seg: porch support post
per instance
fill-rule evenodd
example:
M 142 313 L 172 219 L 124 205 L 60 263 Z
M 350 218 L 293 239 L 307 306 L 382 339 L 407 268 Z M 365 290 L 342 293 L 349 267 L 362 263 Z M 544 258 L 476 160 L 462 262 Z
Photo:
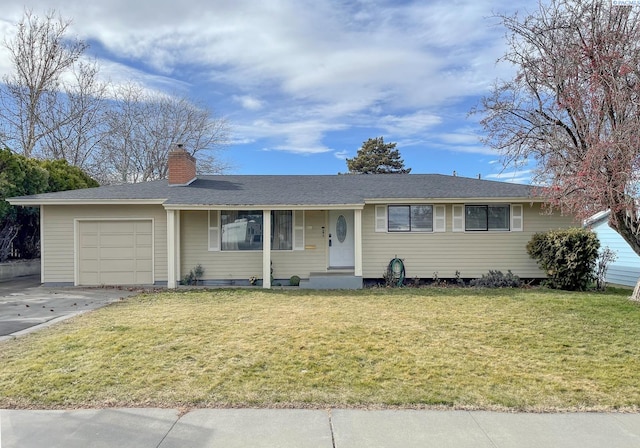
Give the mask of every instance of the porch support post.
M 181 221 L 181 211 L 176 209 L 175 214 L 175 234 L 174 232 L 175 238 L 175 253 L 174 258 L 175 262 L 176 286 L 180 283 L 181 271 L 181 237 L 180 239 L 181 231 L 180 223 Z
M 167 263 L 168 261 L 167 270 L 167 287 L 173 289 L 177 287 L 177 272 L 178 265 L 176 257 L 179 237 L 177 233 L 178 227 L 176 217 L 180 215 L 174 210 L 167 210 Z
M 354 259 L 354 276 L 362 276 L 362 220 L 362 210 L 357 208 L 354 212 Z
M 45 206 L 41 204 L 40 209 L 40 252 L 41 263 L 40 261 L 41 267 L 41 283 L 45 284 L 45 262 L 46 252 L 44 228 L 44 222 Z M 77 254 L 74 254 L 74 263 L 78 264 L 78 258 Z
M 271 210 L 265 209 L 263 212 L 263 231 L 262 235 L 263 245 L 263 288 L 267 289 L 271 289 L 271 238 L 270 240 L 271 232 Z

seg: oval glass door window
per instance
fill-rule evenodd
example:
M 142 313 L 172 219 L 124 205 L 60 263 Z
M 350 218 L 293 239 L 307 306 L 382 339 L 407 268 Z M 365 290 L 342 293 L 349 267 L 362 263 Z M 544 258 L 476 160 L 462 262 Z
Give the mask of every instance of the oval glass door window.
M 336 227 L 336 231 L 337 237 L 340 243 L 342 243 L 345 241 L 347 233 L 347 223 L 346 218 L 342 215 L 340 215 L 337 219 Z

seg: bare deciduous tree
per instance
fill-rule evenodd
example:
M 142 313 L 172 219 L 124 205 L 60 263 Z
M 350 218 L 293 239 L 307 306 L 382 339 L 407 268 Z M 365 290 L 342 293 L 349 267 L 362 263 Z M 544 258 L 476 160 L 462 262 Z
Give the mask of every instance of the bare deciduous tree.
M 167 174 L 167 164 L 168 152 L 176 143 L 182 143 L 190 153 L 198 158 L 200 168 L 210 173 L 225 169 L 215 156 L 227 141 L 228 127 L 225 119 L 213 117 L 211 111 L 196 105 L 186 98 L 145 91 L 141 86 L 134 84 L 127 84 L 116 89 L 116 96 L 112 105 L 106 113 L 106 134 L 100 145 L 101 149 L 105 177 L 102 182 L 138 182 L 165 178 Z
M 4 77 L 0 92 L 0 143 L 27 157 L 35 156 L 56 159 L 65 159 L 71 165 L 78 166 L 103 183 L 147 181 L 167 177 L 167 152 L 176 143 L 182 143 L 199 161 L 199 169 L 212 173 L 224 171 L 225 167 L 216 156 L 218 151 L 227 141 L 228 127 L 225 119 L 214 117 L 208 109 L 197 105 L 185 98 L 145 90 L 142 86 L 133 84 L 114 86 L 100 81 L 97 63 L 82 58 L 87 46 L 82 40 L 67 39 L 71 21 L 60 18 L 53 11 L 41 18 L 26 10 L 14 37 L 3 42 L 9 51 L 14 70 L 12 74 Z
M 99 145 L 104 134 L 103 118 L 107 104 L 105 98 L 107 84 L 98 80 L 98 65 L 94 62 L 82 62 L 75 65 L 73 71 L 73 82 L 65 87 L 57 96 L 51 96 L 53 102 L 44 110 L 40 120 L 44 122 L 44 127 L 50 130 L 43 138 L 42 147 L 42 156 L 51 159 L 65 159 L 71 165 L 77 166 L 92 175 L 96 175 L 102 171 L 98 158 Z
M 0 95 L 2 106 L 0 110 L 0 118 L 4 127 L 5 145 L 29 157 L 37 150 L 37 146 L 41 139 L 55 128 L 58 123 L 44 123 L 41 118 L 47 107 L 56 102 L 62 83 L 62 76 L 75 64 L 88 46 L 81 40 L 69 40 L 66 35 L 71 22 L 56 16 L 53 10 L 42 19 L 27 9 L 22 19 L 17 25 L 17 32 L 13 39 L 4 39 L 4 46 L 9 52 L 14 69 L 12 74 L 4 77 Z
M 514 79 L 498 81 L 490 95 L 484 98 L 477 111 L 485 114 L 482 123 L 486 131 L 486 142 L 503 153 L 507 163 L 533 158 L 537 162 L 536 181 L 545 187 L 540 190 L 554 205 L 583 219 L 601 210 L 611 210 L 610 225 L 640 254 L 640 212 L 638 208 L 640 161 L 640 10 L 630 7 L 614 6 L 607 0 L 551 0 L 540 4 L 537 12 L 527 16 L 499 16 L 507 32 L 508 51 L 502 59 L 516 66 L 517 71 Z

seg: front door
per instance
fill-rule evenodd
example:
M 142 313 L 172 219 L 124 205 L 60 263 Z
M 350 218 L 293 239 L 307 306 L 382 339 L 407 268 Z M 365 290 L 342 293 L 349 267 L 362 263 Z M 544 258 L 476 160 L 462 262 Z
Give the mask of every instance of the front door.
M 329 268 L 353 268 L 355 263 L 354 214 L 352 210 L 331 210 L 329 213 Z

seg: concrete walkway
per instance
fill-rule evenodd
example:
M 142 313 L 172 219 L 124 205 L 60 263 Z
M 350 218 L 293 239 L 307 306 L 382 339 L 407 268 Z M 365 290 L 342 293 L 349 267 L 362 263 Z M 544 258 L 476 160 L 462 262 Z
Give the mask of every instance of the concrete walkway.
M 183 415 L 174 409 L 105 409 L 60 411 L 0 410 L 0 448 L 76 447 L 187 448 L 213 447 L 346 448 L 401 448 L 424 447 L 455 448 L 560 447 L 565 448 L 640 447 L 640 414 L 598 413 L 537 414 L 454 411 L 383 410 L 379 411 L 333 409 L 329 410 L 207 409 L 194 410 Z

